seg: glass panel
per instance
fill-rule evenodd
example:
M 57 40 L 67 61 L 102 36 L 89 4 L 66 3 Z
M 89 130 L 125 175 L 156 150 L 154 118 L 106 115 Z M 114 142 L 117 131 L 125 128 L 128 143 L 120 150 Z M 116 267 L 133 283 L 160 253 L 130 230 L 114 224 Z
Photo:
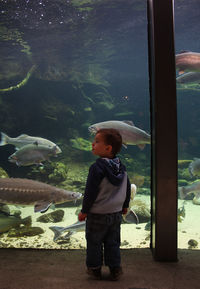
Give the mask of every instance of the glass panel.
M 200 234 L 199 230 L 200 212 L 200 151 L 199 147 L 200 137 L 199 123 L 200 91 L 200 44 L 198 38 L 198 33 L 200 26 L 199 13 L 200 9 L 200 5 L 199 1 L 192 0 L 188 1 L 175 0 L 175 37 L 176 49 L 177 87 L 178 126 L 178 184 L 179 188 L 178 211 L 178 248 L 189 248 L 200 249 Z
M 150 138 L 136 128 L 150 132 L 149 114 L 148 69 L 146 2 L 137 0 L 114 0 L 110 1 L 100 0 L 90 0 L 52 1 L 44 0 L 30 1 L 26 0 L 16 1 L 1 0 L 0 46 L 0 121 L 1 125 L 0 162 L 0 235 L 0 247 L 33 248 L 54 248 L 58 249 L 85 248 L 84 226 L 72 228 L 66 228 L 76 222 L 82 200 L 70 201 L 70 195 L 60 199 L 61 191 L 55 192 L 55 187 L 84 194 L 84 190 L 89 168 L 96 158 L 91 152 L 91 144 L 93 137 L 88 131 L 88 127 L 96 123 L 113 120 L 120 121 L 124 131 L 131 128 L 131 141 L 120 152 L 119 156 L 127 168 L 131 183 L 137 185 L 137 193 L 134 201 L 131 205 L 138 215 L 140 222 L 137 226 L 133 214 L 129 213 L 122 225 L 122 248 L 149 247 L 150 225 Z M 124 119 L 133 121 L 136 127 L 123 123 Z M 20 178 L 19 182 L 12 178 Z M 37 185 L 36 181 L 43 182 Z M 54 236 L 55 231 L 59 234 Z M 47 188 L 44 184 L 51 186 Z

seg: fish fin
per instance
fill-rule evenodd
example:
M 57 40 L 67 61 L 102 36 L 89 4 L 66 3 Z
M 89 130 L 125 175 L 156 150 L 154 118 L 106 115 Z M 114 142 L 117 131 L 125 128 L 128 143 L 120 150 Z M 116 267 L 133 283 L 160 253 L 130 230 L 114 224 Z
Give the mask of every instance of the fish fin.
M 2 146 L 8 144 L 8 140 L 9 138 L 5 133 L 1 132 L 1 139 L 0 146 Z
M 129 124 L 127 125 L 135 126 L 133 122 L 128 120 L 123 120 L 124 123 Z
M 125 215 L 124 220 L 126 223 L 136 224 L 139 224 L 139 219 L 136 213 L 132 210 L 131 210 Z
M 178 74 L 181 75 L 185 73 L 185 71 L 183 70 L 179 70 Z
M 56 242 L 60 237 L 63 231 L 64 227 L 52 226 L 48 228 L 50 229 L 54 232 L 54 236 L 53 241 Z
M 43 201 L 39 202 L 34 206 L 34 212 L 39 212 L 43 213 L 47 211 L 51 205 L 53 203 L 46 201 L 41 202 Z
M 18 139 L 26 137 L 28 137 L 28 135 L 26 134 L 22 134 L 18 136 Z
M 123 147 L 127 149 L 127 145 L 124 143 L 122 143 Z
M 63 239 L 66 240 L 70 238 L 75 232 L 74 231 L 70 231 L 65 235 L 64 234 Z
M 144 149 L 145 145 L 146 144 L 138 144 L 138 146 L 142 151 Z

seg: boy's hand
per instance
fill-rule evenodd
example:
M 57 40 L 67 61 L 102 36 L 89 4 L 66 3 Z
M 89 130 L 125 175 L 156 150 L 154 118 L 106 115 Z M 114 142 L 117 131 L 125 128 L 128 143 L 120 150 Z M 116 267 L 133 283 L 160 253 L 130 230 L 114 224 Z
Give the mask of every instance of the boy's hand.
M 123 215 L 127 214 L 128 210 L 128 208 L 124 208 L 123 207 L 122 212 Z
M 80 212 L 78 215 L 78 219 L 80 222 L 85 220 L 87 216 L 87 214 Z

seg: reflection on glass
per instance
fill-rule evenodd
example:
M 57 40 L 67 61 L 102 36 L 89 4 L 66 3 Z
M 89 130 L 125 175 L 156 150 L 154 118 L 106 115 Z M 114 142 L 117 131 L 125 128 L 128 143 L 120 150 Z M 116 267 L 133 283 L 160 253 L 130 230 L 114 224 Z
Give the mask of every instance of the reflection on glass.
M 0 160 L 0 177 L 8 182 L 0 180 L 0 247 L 33 248 L 54 248 L 58 249 L 85 248 L 84 226 L 76 223 L 82 200 L 77 196 L 77 201 L 56 198 L 64 190 L 83 194 L 89 166 L 95 159 L 91 152 L 92 133 L 87 130 L 91 125 L 105 121 L 116 120 L 125 126 L 124 120 L 129 121 L 127 125 L 134 130 L 138 129 L 147 134 L 150 132 L 149 111 L 146 2 L 136 0 L 116 1 L 95 0 L 81 1 L 49 1 L 45 0 L 29 1 L 1 1 L 0 48 L 0 121 L 1 125 Z M 149 247 L 150 237 L 150 148 L 149 141 L 144 141 L 139 133 L 138 140 L 127 141 L 127 148 L 123 148 L 119 156 L 126 166 L 131 183 L 137 186 L 137 194 L 133 191 L 130 207 L 138 214 L 140 224 L 136 224 L 131 209 L 122 226 L 121 248 Z M 24 179 L 15 183 L 10 177 Z M 49 184 L 48 190 L 43 184 Z M 56 191 L 55 186 L 61 190 Z

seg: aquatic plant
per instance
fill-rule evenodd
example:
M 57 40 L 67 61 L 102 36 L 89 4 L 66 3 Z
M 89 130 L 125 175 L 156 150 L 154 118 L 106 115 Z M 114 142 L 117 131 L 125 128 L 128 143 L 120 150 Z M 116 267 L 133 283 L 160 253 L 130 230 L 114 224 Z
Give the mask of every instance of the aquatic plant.
M 4 169 L 0 167 L 0 178 L 8 178 L 9 177 L 7 173 Z
M 91 142 L 83 138 L 79 137 L 78 138 L 72 139 L 70 139 L 70 142 L 73 148 L 74 148 L 85 151 L 91 151 Z
M 23 38 L 23 32 L 22 32 L 15 28 L 16 29 L 10 28 L 10 29 L 4 26 L 0 25 L 0 40 L 3 41 L 12 41 L 12 45 L 14 45 L 18 44 L 24 48 L 20 50 L 22 51 L 20 52 L 26 53 L 28 57 L 32 56 L 31 49 L 31 48 Z
M 34 64 L 28 72 L 24 79 L 19 83 L 16 85 L 8 87 L 9 88 L 0 89 L 0 92 L 8 92 L 18 89 L 22 87 L 27 83 L 29 79 L 32 75 L 36 68 L 36 64 L 35 66 Z
M 65 179 L 66 181 L 68 170 L 67 166 L 65 164 L 61 162 L 56 162 L 55 164 L 55 161 L 52 165 L 53 169 L 53 172 L 48 175 L 48 178 L 54 183 L 59 183 L 64 181 Z

